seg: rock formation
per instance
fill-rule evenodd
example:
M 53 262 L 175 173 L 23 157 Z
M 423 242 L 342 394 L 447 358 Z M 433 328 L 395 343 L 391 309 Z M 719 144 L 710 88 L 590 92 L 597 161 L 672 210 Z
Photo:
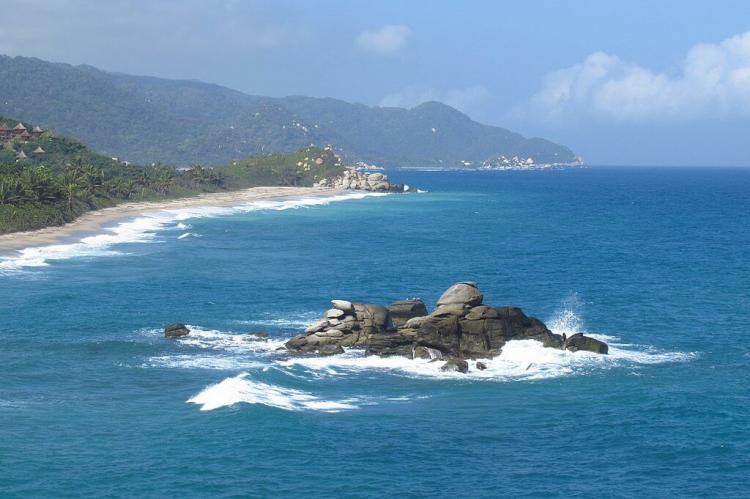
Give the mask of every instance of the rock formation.
M 164 329 L 164 333 L 165 337 L 181 337 L 189 335 L 190 331 L 184 324 L 178 323 L 167 325 Z
M 402 184 L 394 184 L 390 182 L 387 176 L 381 173 L 371 173 L 361 172 L 353 168 L 347 168 L 344 172 L 342 176 L 331 179 L 323 179 L 315 185 L 323 187 L 331 187 L 336 189 L 355 190 L 362 190 L 372 192 L 403 192 L 407 190 Z
M 423 302 L 417 299 L 398 301 L 386 307 L 373 304 L 355 304 L 342 300 L 332 300 L 333 308 L 325 312 L 321 320 L 308 327 L 303 334 L 288 341 L 285 346 L 291 353 L 324 355 L 339 353 L 345 346 L 365 349 L 368 354 L 383 356 L 404 356 L 409 358 L 444 359 L 450 361 L 443 368 L 465 373 L 469 366 L 463 359 L 491 358 L 500 354 L 504 345 L 510 340 L 533 339 L 548 347 L 573 351 L 584 350 L 605 354 L 608 350 L 607 344 L 579 333 L 564 340 L 562 336 L 553 333 L 538 319 L 526 316 L 518 307 L 491 307 L 483 304 L 483 296 L 474 282 L 461 282 L 450 287 L 438 300 L 435 310 L 429 314 Z M 487 366 L 478 364 L 478 370 Z

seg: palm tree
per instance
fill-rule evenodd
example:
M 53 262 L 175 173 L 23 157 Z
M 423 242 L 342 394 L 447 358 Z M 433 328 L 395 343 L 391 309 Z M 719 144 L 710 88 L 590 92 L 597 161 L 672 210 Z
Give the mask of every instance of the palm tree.
M 168 169 L 164 168 L 159 171 L 156 184 L 158 191 L 162 194 L 166 194 L 174 182 L 174 172 Z

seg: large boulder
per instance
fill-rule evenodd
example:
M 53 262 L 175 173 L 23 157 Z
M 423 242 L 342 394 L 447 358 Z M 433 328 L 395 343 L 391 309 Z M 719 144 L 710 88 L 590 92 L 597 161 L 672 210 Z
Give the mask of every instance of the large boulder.
M 190 331 L 185 324 L 178 323 L 167 325 L 164 329 L 164 333 L 165 337 L 169 338 L 182 337 L 189 335 Z
M 585 336 L 581 333 L 577 333 L 566 339 L 564 343 L 564 349 L 572 352 L 581 351 L 588 351 L 600 354 L 608 354 L 608 344 L 594 338 Z
M 388 311 L 393 325 L 397 328 L 403 326 L 411 319 L 428 315 L 427 309 L 423 301 L 419 299 L 409 299 L 407 300 L 402 300 L 391 303 L 388 307 Z
M 339 300 L 333 299 L 335 300 L 331 300 L 331 305 L 332 303 L 333 308 L 338 309 L 346 313 L 351 313 L 354 311 L 352 303 L 348 301 L 344 300 Z
M 445 305 L 453 305 L 458 304 L 473 307 L 481 304 L 483 299 L 482 295 L 477 287 L 476 283 L 467 281 L 455 284 L 446 290 L 440 297 L 437 302 L 437 306 L 438 308 Z

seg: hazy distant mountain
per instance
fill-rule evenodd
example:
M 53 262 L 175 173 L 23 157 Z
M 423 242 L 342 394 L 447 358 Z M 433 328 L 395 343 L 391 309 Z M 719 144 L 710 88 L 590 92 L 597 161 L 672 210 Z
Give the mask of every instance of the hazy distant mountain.
M 196 81 L 172 80 L 104 72 L 90 66 L 74 66 L 22 57 L 0 56 L 0 114 L 15 116 L 78 138 L 103 153 L 143 163 L 159 161 L 180 164 L 217 164 L 258 154 L 293 151 L 311 144 L 332 146 L 343 151 L 348 158 L 388 165 L 433 166 L 457 166 L 461 160 L 479 162 L 498 155 L 531 157 L 537 162 L 569 162 L 575 159 L 571 149 L 539 138 L 527 139 L 506 129 L 477 123 L 452 107 L 436 102 L 425 103 L 412 109 L 371 107 L 332 99 L 297 96 L 282 98 L 252 96 L 220 86 Z

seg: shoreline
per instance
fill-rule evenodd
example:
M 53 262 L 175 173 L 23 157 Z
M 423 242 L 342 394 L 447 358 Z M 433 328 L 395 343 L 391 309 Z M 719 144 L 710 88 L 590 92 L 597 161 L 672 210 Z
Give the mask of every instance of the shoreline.
M 32 231 L 18 232 L 0 235 L 0 256 L 12 256 L 22 249 L 52 245 L 65 242 L 79 235 L 83 237 L 100 231 L 106 226 L 115 222 L 119 222 L 153 212 L 194 207 L 230 207 L 258 201 L 282 200 L 292 198 L 311 197 L 324 197 L 340 195 L 348 191 L 321 187 L 292 187 L 269 186 L 265 187 L 254 187 L 237 191 L 201 194 L 197 196 L 160 201 L 136 202 L 126 202 L 112 207 L 86 212 L 75 220 L 64 225 L 49 227 Z

